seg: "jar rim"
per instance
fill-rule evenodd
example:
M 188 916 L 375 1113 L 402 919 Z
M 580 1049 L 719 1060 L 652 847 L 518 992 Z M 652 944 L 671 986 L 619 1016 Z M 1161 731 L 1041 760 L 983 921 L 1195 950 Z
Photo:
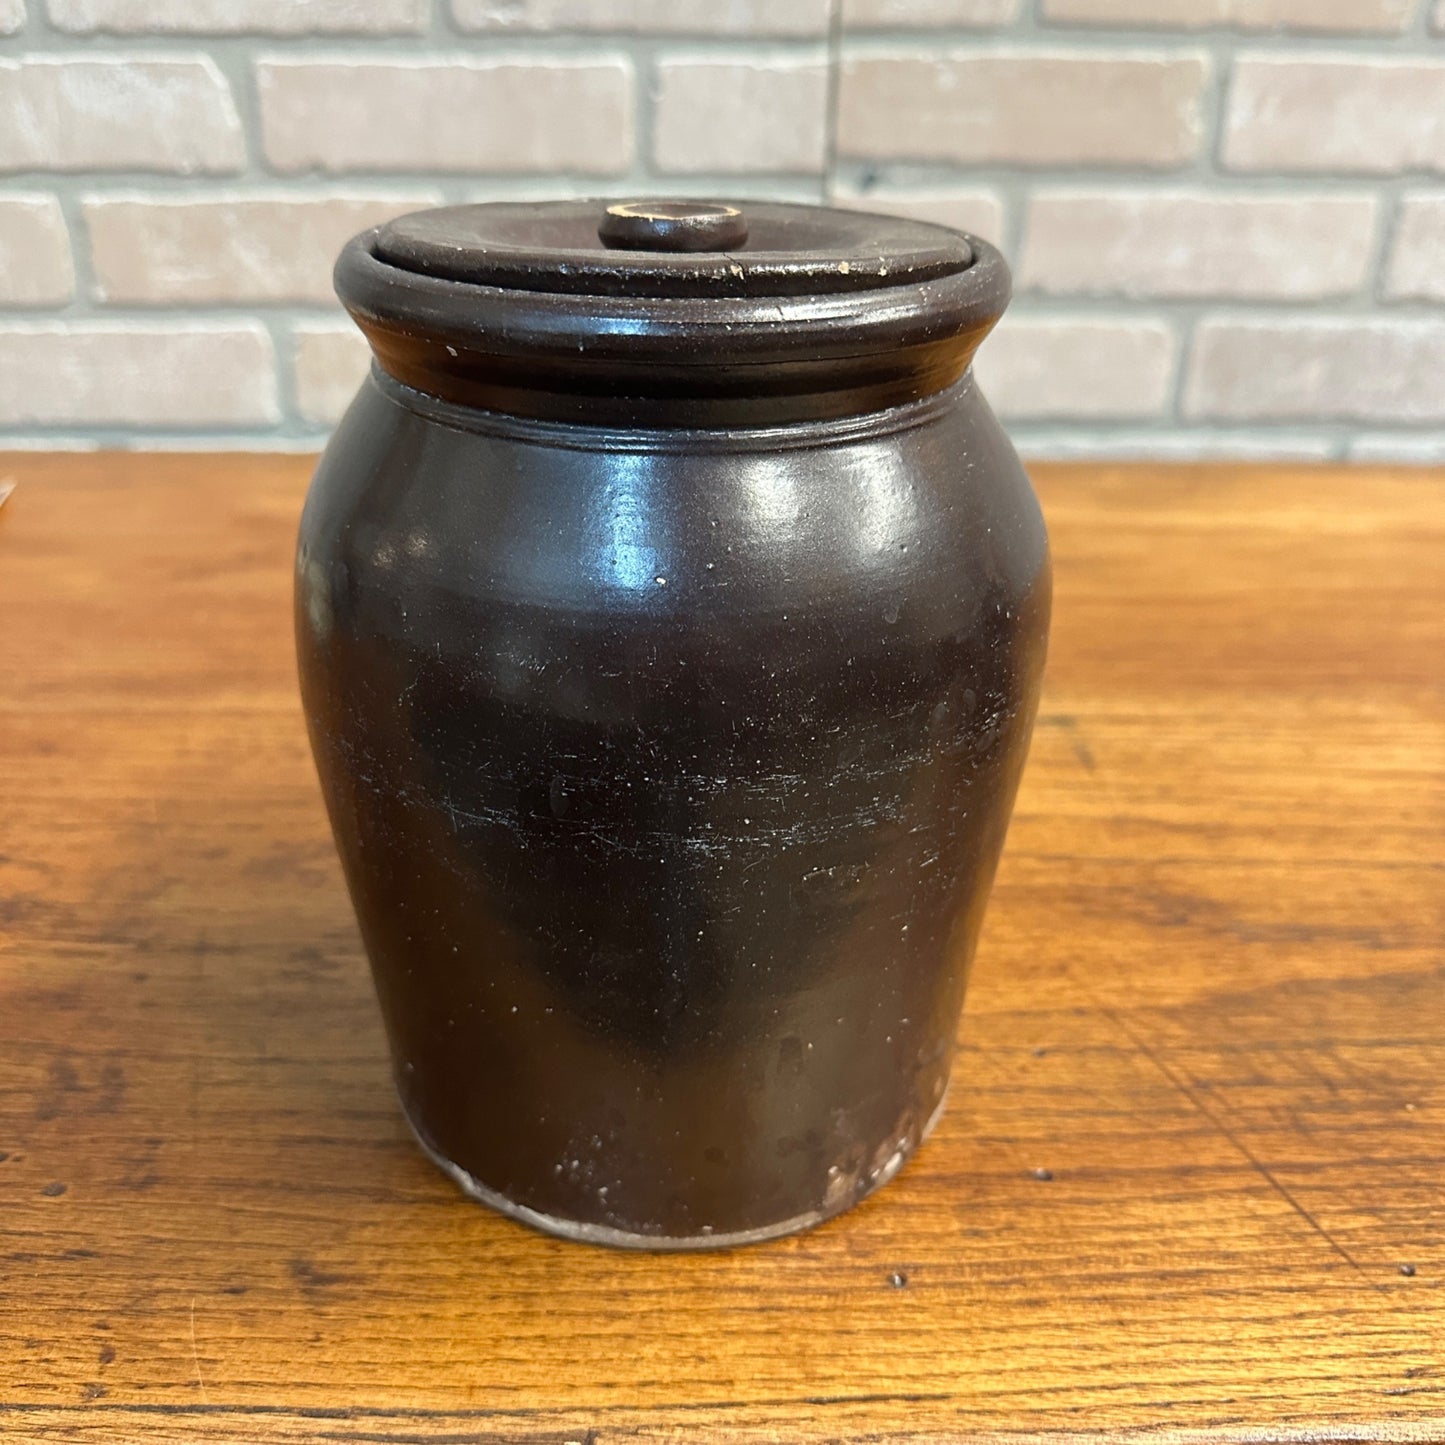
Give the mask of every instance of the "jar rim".
M 337 292 L 388 374 L 414 389 L 460 404 L 540 418 L 666 426 L 762 424 L 854 414 L 917 399 L 948 387 L 962 375 L 979 343 L 1002 315 L 1010 295 L 1009 269 L 997 249 L 976 237 L 950 232 L 967 248 L 968 265 L 915 279 L 885 278 L 888 284 L 771 294 L 623 295 L 494 285 L 401 267 L 382 254 L 380 226 L 355 236 L 342 251 L 334 273 Z

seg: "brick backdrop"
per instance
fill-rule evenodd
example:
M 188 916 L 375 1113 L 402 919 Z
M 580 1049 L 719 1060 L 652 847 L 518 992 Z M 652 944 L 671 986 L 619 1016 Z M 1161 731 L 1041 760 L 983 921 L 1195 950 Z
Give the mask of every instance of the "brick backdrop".
M 1445 0 L 0 0 L 0 443 L 315 446 L 356 386 L 365 351 L 332 302 L 328 268 L 341 241 L 366 224 L 428 203 L 508 196 L 683 193 L 818 199 L 945 220 L 1000 242 L 1016 268 L 1016 306 L 979 358 L 983 386 L 1032 454 L 1281 455 L 1445 460 Z

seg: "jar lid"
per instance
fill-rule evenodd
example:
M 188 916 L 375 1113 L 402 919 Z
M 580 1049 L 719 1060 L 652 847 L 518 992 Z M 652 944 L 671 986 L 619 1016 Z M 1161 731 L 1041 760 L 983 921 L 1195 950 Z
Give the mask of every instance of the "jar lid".
M 974 259 L 967 237 L 947 228 L 896 218 L 796 204 L 653 201 L 600 204 L 588 200 L 544 203 L 492 203 L 438 208 L 405 216 L 382 225 L 375 234 L 374 255 L 406 271 L 466 283 L 511 289 L 581 295 L 658 297 L 820 295 L 920 282 L 964 270 Z
M 760 425 L 865 412 L 936 392 L 957 380 L 1009 299 L 1008 269 L 994 247 L 945 227 L 863 212 L 769 201 L 504 202 L 436 208 L 391 220 L 352 239 L 336 263 L 337 292 L 370 341 L 382 370 L 408 387 L 465 406 L 534 417 L 646 426 Z

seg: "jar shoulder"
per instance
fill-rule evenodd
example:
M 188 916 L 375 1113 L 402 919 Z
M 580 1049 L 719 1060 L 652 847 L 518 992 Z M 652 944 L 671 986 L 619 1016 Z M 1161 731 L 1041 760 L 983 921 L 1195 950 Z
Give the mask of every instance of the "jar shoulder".
M 1013 448 L 970 380 L 940 397 L 862 425 L 845 423 L 756 433 L 641 432 L 598 434 L 566 426 L 463 427 L 404 405 L 374 382 L 367 383 L 327 449 L 308 498 L 299 541 L 303 573 L 335 590 L 339 582 L 354 625 L 405 609 L 409 616 L 500 609 L 665 630 L 689 619 L 734 620 L 806 612 L 839 616 L 908 606 L 951 628 L 986 595 L 996 603 L 1019 605 L 1047 584 L 1047 543 L 1038 504 Z

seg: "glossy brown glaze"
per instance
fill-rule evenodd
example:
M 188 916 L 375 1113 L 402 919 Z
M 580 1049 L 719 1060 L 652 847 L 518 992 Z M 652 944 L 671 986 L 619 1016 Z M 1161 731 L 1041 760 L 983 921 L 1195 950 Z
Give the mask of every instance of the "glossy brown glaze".
M 611 429 L 483 412 L 423 393 L 377 370 L 352 407 L 318 471 L 300 533 L 297 624 L 305 704 L 321 777 L 388 1024 L 403 1102 L 422 1140 L 472 1190 L 536 1223 L 611 1242 L 706 1244 L 779 1232 L 827 1217 L 891 1177 L 941 1106 L 967 969 L 1024 758 L 1043 660 L 1050 586 L 1043 524 L 1026 478 L 970 376 L 929 395 L 920 354 L 887 356 L 923 399 L 779 426 L 686 428 L 639 425 L 626 398 Z M 977 335 L 957 326 L 940 341 L 961 371 Z M 739 366 L 724 356 L 709 375 L 722 386 Z M 525 412 L 556 407 L 550 387 Z M 586 296 L 569 323 L 586 325 Z
M 353 238 L 337 260 L 336 286 L 386 372 L 418 391 L 477 409 L 615 428 L 755 427 L 870 414 L 931 395 L 955 383 L 1009 301 L 1009 274 L 1001 255 L 986 243 L 936 226 L 797 205 L 747 205 L 748 240 L 740 250 L 687 254 L 610 249 L 596 236 L 601 202 L 455 207 L 398 219 Z

